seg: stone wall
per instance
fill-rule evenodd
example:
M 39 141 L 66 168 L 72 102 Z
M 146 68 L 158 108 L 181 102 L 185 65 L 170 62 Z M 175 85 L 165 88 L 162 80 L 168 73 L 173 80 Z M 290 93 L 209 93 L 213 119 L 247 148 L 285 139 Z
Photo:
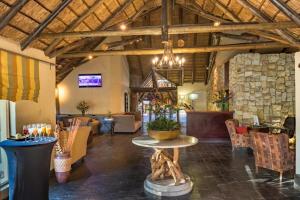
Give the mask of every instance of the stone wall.
M 268 122 L 275 118 L 280 118 L 283 120 L 286 116 L 290 115 L 294 116 L 295 112 L 295 83 L 294 54 L 268 54 L 248 53 L 246 54 L 239 54 L 230 60 L 229 77 L 229 88 L 233 95 L 230 104 L 230 109 L 235 111 L 235 118 L 245 123 L 253 123 L 253 115 L 257 115 L 261 121 L 266 121 Z
M 216 111 L 220 109 L 214 104 L 212 99 L 214 94 L 215 94 L 220 90 L 226 89 L 224 87 L 224 65 L 220 65 L 222 66 L 215 67 L 212 72 L 211 77 L 208 83 L 207 88 L 207 107 L 209 111 Z

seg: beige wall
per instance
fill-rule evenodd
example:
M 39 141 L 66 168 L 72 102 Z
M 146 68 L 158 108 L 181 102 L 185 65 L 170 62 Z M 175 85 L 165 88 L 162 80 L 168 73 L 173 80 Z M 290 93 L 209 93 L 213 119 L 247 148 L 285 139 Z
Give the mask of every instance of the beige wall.
M 193 83 L 195 84 L 189 83 L 185 83 L 181 86 L 178 86 L 178 102 L 186 102 L 192 104 L 193 104 L 194 109 L 198 111 L 206 111 L 207 109 L 207 94 L 206 87 L 204 83 Z M 189 97 L 190 94 L 193 94 L 197 94 L 197 99 L 196 99 L 192 101 L 191 100 Z
M 296 110 L 296 139 L 297 137 L 296 144 L 296 173 L 299 181 L 300 181 L 300 141 L 300 101 L 300 68 L 298 67 L 300 64 L 300 52 L 297 52 L 295 55 L 295 82 L 296 100 L 295 98 L 296 106 L 295 104 Z M 300 182 L 298 184 L 299 189 L 300 187 Z
M 44 122 L 53 124 L 54 127 L 55 123 L 55 117 L 56 113 L 55 106 L 55 66 L 44 62 L 39 62 L 40 70 L 40 93 L 38 103 L 31 101 L 20 101 L 16 102 L 16 125 L 17 131 L 21 131 L 23 125 L 29 123 Z M 16 43 L 10 40 L 6 39 L 0 37 L 0 48 L 6 50 L 10 51 L 42 60 L 53 63 L 55 63 L 55 59 L 50 59 L 46 57 L 42 51 L 36 49 L 30 48 L 26 49 L 25 51 L 21 51 L 19 44 Z
M 103 56 L 92 60 L 82 65 L 75 69 L 58 85 L 60 106 L 60 114 L 79 114 L 80 112 L 76 109 L 76 105 L 83 100 L 87 101 L 90 105 L 90 108 L 87 112 L 87 114 L 105 114 L 109 111 L 115 113 L 124 112 L 124 93 L 129 91 L 129 76 L 128 65 L 125 57 L 121 56 Z M 78 88 L 78 74 L 83 74 L 85 73 L 101 73 L 103 80 L 103 86 L 98 88 Z

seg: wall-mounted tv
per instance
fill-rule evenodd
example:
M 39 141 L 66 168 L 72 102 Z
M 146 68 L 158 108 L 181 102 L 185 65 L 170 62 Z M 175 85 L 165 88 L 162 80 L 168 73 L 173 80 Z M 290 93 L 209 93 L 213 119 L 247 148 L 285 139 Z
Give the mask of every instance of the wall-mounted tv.
M 102 75 L 100 74 L 79 74 L 78 77 L 78 82 L 79 88 L 94 87 L 102 87 Z

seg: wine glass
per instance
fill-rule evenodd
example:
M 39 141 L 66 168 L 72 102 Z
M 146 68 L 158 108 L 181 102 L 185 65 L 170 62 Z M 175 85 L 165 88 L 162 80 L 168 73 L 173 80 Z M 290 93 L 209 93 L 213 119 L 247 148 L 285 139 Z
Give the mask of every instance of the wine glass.
M 50 137 L 52 130 L 51 125 L 49 124 L 47 125 L 46 126 L 46 133 L 48 137 Z
M 42 131 L 41 129 L 42 133 L 42 136 L 45 136 L 46 134 L 46 127 L 47 125 L 46 124 L 42 124 L 41 127 Z
M 35 140 L 38 134 L 38 129 L 37 124 L 34 124 L 32 125 L 33 129 L 33 133 Z

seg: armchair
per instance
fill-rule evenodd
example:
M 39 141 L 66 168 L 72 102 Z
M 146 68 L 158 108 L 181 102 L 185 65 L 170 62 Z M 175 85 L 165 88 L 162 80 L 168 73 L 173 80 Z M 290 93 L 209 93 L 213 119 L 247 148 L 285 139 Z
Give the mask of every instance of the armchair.
M 248 133 L 242 134 L 237 134 L 236 129 L 236 128 L 239 124 L 240 123 L 236 120 L 234 119 L 230 119 L 225 121 L 226 126 L 229 133 L 232 145 L 232 150 L 233 152 L 235 148 L 245 148 L 252 147 L 251 142 L 251 138 L 249 134 Z
M 287 134 L 269 134 L 258 132 L 254 132 L 252 137 L 253 137 L 254 156 L 255 158 L 256 172 L 258 172 L 258 167 L 269 169 L 280 173 L 280 182 L 282 179 L 283 172 L 294 169 L 295 165 L 295 155 L 294 151 L 289 149 L 289 138 Z

